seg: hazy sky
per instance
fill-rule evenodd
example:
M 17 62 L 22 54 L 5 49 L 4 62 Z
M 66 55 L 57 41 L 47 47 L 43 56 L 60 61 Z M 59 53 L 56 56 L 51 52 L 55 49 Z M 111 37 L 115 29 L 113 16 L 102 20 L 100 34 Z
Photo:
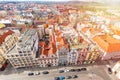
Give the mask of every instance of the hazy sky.
M 120 0 L 0 0 L 1 1 L 88 1 L 86 2 L 90 1 L 94 1 L 97 2 L 95 1 L 100 2 L 107 3 L 105 2 L 110 3 L 115 3 L 120 2 Z

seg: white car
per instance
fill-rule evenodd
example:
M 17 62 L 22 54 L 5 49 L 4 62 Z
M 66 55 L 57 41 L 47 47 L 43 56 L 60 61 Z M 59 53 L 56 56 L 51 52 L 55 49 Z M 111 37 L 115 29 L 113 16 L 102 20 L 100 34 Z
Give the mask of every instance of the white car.
M 66 70 L 63 72 L 69 72 L 71 70 Z
M 40 75 L 40 72 L 35 72 L 34 74 L 36 75 Z

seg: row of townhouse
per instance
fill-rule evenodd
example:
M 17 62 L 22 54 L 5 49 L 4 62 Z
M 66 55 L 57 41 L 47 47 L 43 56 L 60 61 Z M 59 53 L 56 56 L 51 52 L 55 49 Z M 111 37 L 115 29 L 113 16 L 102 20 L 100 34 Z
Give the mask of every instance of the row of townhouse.
M 80 65 L 85 63 L 93 63 L 88 61 L 96 61 L 97 57 L 98 58 L 97 54 L 96 50 L 92 50 L 94 51 L 88 49 L 89 47 L 89 45 L 85 42 L 79 44 L 79 46 L 77 45 L 78 46 L 72 49 L 68 47 L 70 47 L 65 37 L 63 37 L 62 32 L 63 31 L 58 30 L 54 31 L 50 31 L 53 29 L 49 29 L 49 38 L 47 38 L 44 40 L 39 42 L 38 39 L 38 35 L 37 30 L 33 29 L 29 29 L 31 30 L 27 30 L 22 34 L 21 35 L 18 41 L 10 51 L 6 54 L 8 59 L 14 68 L 25 67 L 35 66 L 44 67 L 60 66 L 71 65 Z M 86 44 L 88 45 L 85 45 Z M 99 54 L 99 51 L 98 52 Z
M 15 39 L 17 43 L 15 45 L 15 41 L 13 41 L 14 43 L 13 47 L 5 54 L 7 59 L 8 59 L 14 68 L 25 67 L 35 66 L 44 67 L 57 66 L 74 65 L 80 65 L 86 63 L 91 63 L 93 62 L 92 61 L 96 61 L 96 60 L 99 56 L 99 49 L 97 54 L 96 50 L 98 49 L 94 50 L 95 49 L 89 49 L 90 47 L 88 43 L 80 36 L 79 35 L 74 38 L 72 38 L 72 42 L 68 42 L 66 38 L 63 36 L 63 32 L 60 30 L 55 30 L 54 32 L 54 28 L 48 28 L 48 32 L 47 33 L 49 34 L 49 38 L 45 38 L 44 40 L 39 42 L 39 40 L 38 33 L 36 29 L 31 29 L 27 30 L 22 34 L 21 35 L 18 41 L 18 37 L 12 38 Z M 74 44 L 74 39 L 75 41 L 76 44 Z M 43 34 L 45 34 L 44 31 L 43 32 Z M 71 45 L 68 44 L 71 43 Z M 42 30 L 44 29 L 40 29 Z M 13 35 L 12 37 L 14 37 Z M 2 50 L 4 50 L 3 48 Z M 12 42 L 11 43 L 12 45 Z

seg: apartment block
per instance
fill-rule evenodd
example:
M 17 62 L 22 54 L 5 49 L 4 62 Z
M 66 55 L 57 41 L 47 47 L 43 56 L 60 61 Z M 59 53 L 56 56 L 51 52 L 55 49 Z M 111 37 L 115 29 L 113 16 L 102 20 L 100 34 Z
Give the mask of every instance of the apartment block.
M 38 61 L 36 57 L 36 54 L 38 50 L 38 35 L 36 30 L 34 29 L 30 29 L 28 30 L 27 30 L 21 35 L 19 40 L 16 45 L 15 45 L 13 49 L 7 53 L 7 58 L 10 62 L 14 68 L 25 67 L 37 66 L 38 65 Z
M 13 31 L 9 30 L 8 31 L 3 33 L 4 34 L 0 36 L 0 69 L 5 62 L 6 60 L 6 55 L 15 45 L 18 40 L 18 37 Z

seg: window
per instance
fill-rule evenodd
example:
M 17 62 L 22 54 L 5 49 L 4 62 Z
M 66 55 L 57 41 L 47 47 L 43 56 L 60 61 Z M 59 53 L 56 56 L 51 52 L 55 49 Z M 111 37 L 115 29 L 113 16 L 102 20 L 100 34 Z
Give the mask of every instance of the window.
M 55 55 L 51 55 L 52 59 L 54 56 Z
M 31 54 L 28 54 L 29 57 Z
M 23 56 L 21 53 L 20 56 Z
M 15 56 L 18 57 L 18 55 Z
M 10 55 L 13 57 L 14 57 L 14 55 Z
M 20 53 L 22 53 L 22 51 L 17 51 Z
M 41 57 L 44 58 L 44 56 Z
M 54 62 L 56 63 L 58 61 L 55 60 Z
M 24 56 L 27 56 L 27 54 L 24 54 Z
M 23 53 L 26 53 L 26 51 L 23 51 Z
M 10 49 L 8 47 L 8 46 L 5 46 L 6 50 Z

